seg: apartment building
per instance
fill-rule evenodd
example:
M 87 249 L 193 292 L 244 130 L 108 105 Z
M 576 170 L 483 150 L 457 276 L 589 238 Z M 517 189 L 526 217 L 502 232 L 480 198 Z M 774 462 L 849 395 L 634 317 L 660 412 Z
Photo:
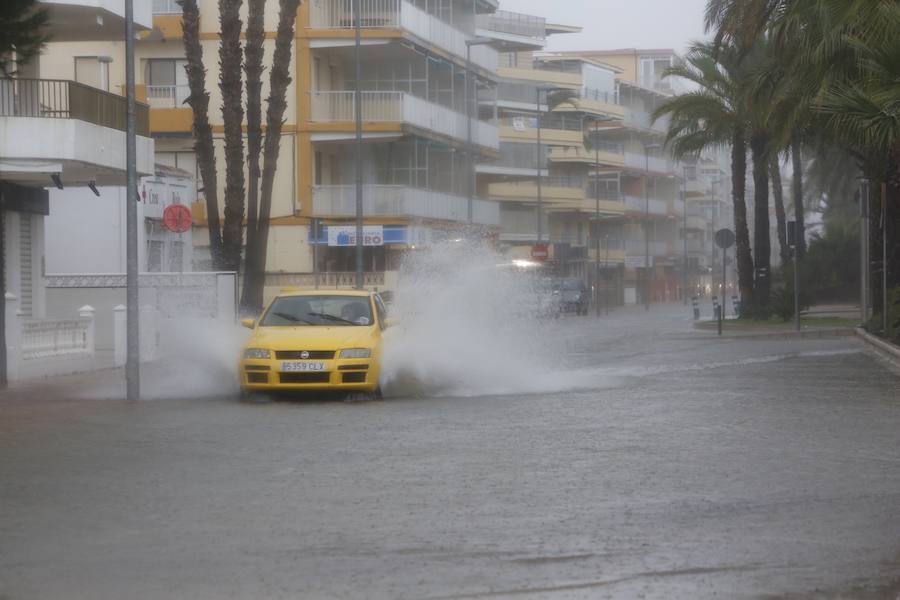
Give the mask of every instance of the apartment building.
M 45 278 L 45 220 L 52 210 L 48 187 L 56 194 L 76 197 L 82 212 L 90 212 L 95 191 L 107 186 L 126 185 L 125 132 L 126 100 L 117 93 L 124 80 L 124 41 L 124 0 L 41 0 L 41 4 L 50 12 L 48 33 L 53 41 L 40 56 L 20 68 L 13 79 L 0 80 L 0 188 L 4 201 L 7 299 L 14 302 L 14 310 L 24 317 L 38 319 L 46 316 Z M 139 176 L 153 175 L 153 141 L 150 136 L 148 106 L 137 104 L 137 169 Z M 150 0 L 135 1 L 135 30 L 148 31 L 151 26 Z M 83 222 L 88 231 L 102 227 L 101 222 Z
M 489 45 L 472 45 L 480 19 L 496 10 L 496 0 L 366 0 L 361 2 L 362 74 L 361 78 L 363 202 L 366 233 L 365 266 L 369 285 L 383 284 L 382 272 L 396 270 L 404 253 L 471 228 L 490 236 L 500 224 L 498 203 L 474 197 L 469 209 L 471 164 L 499 153 L 499 139 L 492 106 L 476 104 L 475 98 L 495 90 L 498 51 Z M 351 4 L 342 0 L 312 0 L 302 3 L 298 15 L 288 101 L 273 202 L 268 264 L 272 284 L 285 284 L 314 271 L 340 273 L 354 270 L 355 166 L 355 21 Z M 150 107 L 150 126 L 157 144 L 157 162 L 196 172 L 191 135 L 192 111 L 182 104 L 187 95 L 179 6 L 172 0 L 154 0 L 154 28 L 139 44 L 141 84 Z M 217 152 L 223 153 L 221 99 L 217 86 L 218 19 L 215 1 L 200 1 L 202 39 Z M 268 2 L 266 9 L 266 61 L 272 56 L 278 3 Z M 201 227 L 206 220 L 200 181 L 195 216 Z M 197 243 L 202 245 L 206 233 L 198 230 Z M 268 92 L 268 81 L 263 81 L 263 98 Z

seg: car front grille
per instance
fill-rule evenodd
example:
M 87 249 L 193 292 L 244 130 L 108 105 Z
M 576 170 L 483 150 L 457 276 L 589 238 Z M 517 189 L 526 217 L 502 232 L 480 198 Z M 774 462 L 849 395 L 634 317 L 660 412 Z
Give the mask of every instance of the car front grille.
M 277 360 L 330 360 L 335 358 L 335 351 L 313 351 L 291 350 L 289 351 L 276 351 L 275 354 Z M 308 356 L 303 356 L 304 351 L 308 353 Z
M 280 383 L 285 384 L 305 384 L 328 383 L 330 382 L 330 373 L 326 372 L 313 372 L 311 373 L 279 373 Z
M 359 383 L 365 383 L 366 379 L 367 373 L 363 372 L 347 372 L 342 375 L 342 380 L 344 384 Z
M 247 374 L 247 379 L 248 383 L 253 384 L 268 384 L 268 375 L 269 374 L 265 373 L 252 372 Z

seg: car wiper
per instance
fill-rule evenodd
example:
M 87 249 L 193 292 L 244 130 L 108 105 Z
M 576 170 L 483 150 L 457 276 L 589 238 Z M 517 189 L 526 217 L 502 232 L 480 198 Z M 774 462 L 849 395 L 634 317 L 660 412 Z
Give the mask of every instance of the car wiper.
M 358 326 L 359 324 L 353 321 L 346 319 L 333 315 L 325 313 L 307 313 L 308 315 L 325 319 L 333 322 L 337 322 L 344 323 L 355 326 Z
M 315 325 L 312 322 L 295 316 L 288 313 L 276 312 L 271 313 L 277 317 L 284 319 L 291 322 L 308 324 L 309 325 Z

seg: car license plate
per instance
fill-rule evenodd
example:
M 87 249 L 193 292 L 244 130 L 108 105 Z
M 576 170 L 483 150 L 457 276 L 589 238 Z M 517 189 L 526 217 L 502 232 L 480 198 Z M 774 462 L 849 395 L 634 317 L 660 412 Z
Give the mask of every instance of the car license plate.
M 282 365 L 282 372 L 320 372 L 326 370 L 326 363 L 322 362 L 284 362 Z

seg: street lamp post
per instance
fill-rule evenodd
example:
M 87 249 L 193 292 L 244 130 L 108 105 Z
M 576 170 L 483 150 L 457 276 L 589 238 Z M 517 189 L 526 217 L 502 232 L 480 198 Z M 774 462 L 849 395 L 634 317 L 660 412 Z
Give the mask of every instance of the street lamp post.
M 472 70 L 471 51 L 472 46 L 492 44 L 493 39 L 476 37 L 466 40 L 465 106 L 465 112 L 467 124 L 467 139 L 466 154 L 468 179 L 467 184 L 467 224 L 471 228 L 474 221 L 474 207 L 475 157 L 473 138 L 473 121 L 472 108 L 473 100 L 477 104 L 477 93 L 473 97 L 470 79 Z
M 537 129 L 536 139 L 537 147 L 537 160 L 538 164 L 537 177 L 537 241 L 539 244 L 543 242 L 543 209 L 542 186 L 542 175 L 543 171 L 542 158 L 542 121 L 543 113 L 541 101 L 543 92 L 549 100 L 549 94 L 553 92 L 562 91 L 571 92 L 571 89 L 555 87 L 545 87 L 537 86 L 536 91 Z
M 649 166 L 649 156 L 651 150 L 656 150 L 660 148 L 660 144 L 647 144 L 645 147 L 645 215 L 644 223 L 645 233 L 645 261 L 644 284 L 644 298 L 645 310 L 649 311 L 650 307 L 651 280 L 650 273 L 650 209 L 649 186 L 650 175 Z
M 353 0 L 353 8 L 355 39 L 355 138 L 355 147 L 354 160 L 355 164 L 356 206 L 356 245 L 355 250 L 356 266 L 356 289 L 363 289 L 364 285 L 363 266 L 363 234 L 364 230 L 363 221 L 363 184 L 362 161 L 362 109 L 361 86 L 362 69 L 361 64 L 361 25 L 360 0 Z
M 125 0 L 126 97 L 126 250 L 126 396 L 129 401 L 140 400 L 139 286 L 138 245 L 137 236 L 138 230 L 137 201 L 136 144 L 135 105 L 134 33 L 133 0 Z
M 689 283 L 688 270 L 688 248 L 687 225 L 687 208 L 686 183 L 687 179 L 686 174 L 686 167 L 682 166 L 681 189 L 681 196 L 683 211 L 683 225 L 682 229 L 683 245 L 683 278 L 682 285 L 683 305 L 687 307 L 688 301 L 688 287 Z
M 594 169 L 595 201 L 595 216 L 594 233 L 596 250 L 595 269 L 595 278 L 594 276 L 596 294 L 594 298 L 596 314 L 597 318 L 601 316 L 601 310 L 599 300 L 600 264 L 600 230 L 599 226 L 600 222 L 600 173 L 599 169 L 600 161 L 600 149 L 597 137 L 599 131 L 597 126 L 601 123 L 616 120 L 607 116 L 606 118 L 591 118 L 593 127 L 592 132 L 591 143 L 594 149 L 595 157 Z M 603 267 L 608 270 L 608 259 Z M 607 255 L 609 250 L 607 246 Z

